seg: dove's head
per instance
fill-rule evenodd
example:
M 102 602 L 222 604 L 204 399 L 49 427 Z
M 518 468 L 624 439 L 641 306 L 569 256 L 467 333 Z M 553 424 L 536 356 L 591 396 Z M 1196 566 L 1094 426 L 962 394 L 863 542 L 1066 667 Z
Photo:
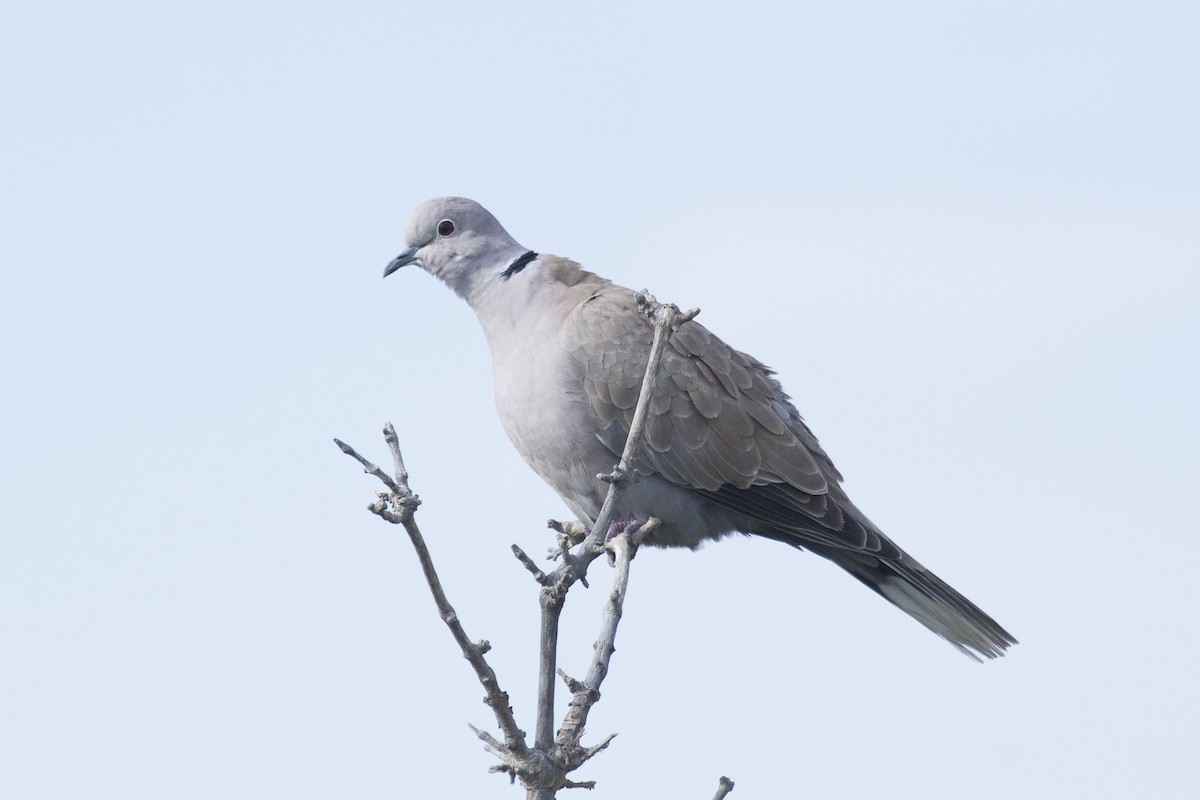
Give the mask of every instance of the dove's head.
M 526 252 L 504 229 L 491 213 L 472 200 L 458 197 L 447 197 L 426 201 L 415 210 L 407 224 L 405 233 L 407 248 L 385 267 L 384 277 L 410 263 L 415 264 L 443 281 L 462 297 L 469 299 L 474 289 L 487 279 L 500 274 L 517 258 Z

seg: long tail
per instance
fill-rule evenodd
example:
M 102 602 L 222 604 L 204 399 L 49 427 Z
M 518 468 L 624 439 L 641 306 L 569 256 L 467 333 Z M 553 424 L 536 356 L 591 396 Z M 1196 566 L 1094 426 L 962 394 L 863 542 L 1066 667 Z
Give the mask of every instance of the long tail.
M 833 561 L 870 588 L 949 642 L 958 650 L 976 661 L 1003 656 L 1008 647 L 1017 643 L 1016 639 L 987 614 L 942 580 L 905 554 L 898 560 L 882 559 L 854 551 L 804 544 L 806 548 Z

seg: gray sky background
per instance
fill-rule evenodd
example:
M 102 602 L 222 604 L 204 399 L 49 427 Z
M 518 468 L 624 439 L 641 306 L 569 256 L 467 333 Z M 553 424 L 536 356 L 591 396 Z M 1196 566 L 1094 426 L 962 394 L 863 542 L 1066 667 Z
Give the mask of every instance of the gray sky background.
M 466 194 L 491 209 L 519 241 L 689 308 L 728 342 L 771 364 L 843 472 L 852 498 L 888 533 L 1022 639 L 1006 660 L 977 666 L 820 558 L 741 537 L 692 553 L 644 551 L 636 561 L 617 653 L 587 741 L 618 731 L 613 747 L 577 776 L 598 780 L 597 798 L 710 798 L 722 773 L 738 781 L 733 797 L 1174 797 L 1193 784 L 1197 699 L 1196 500 L 1200 394 L 1200 13 L 1194 3 L 642 3 L 635 9 L 543 3 L 42 3 L 8 4 L 0 15 L 0 329 L 5 439 L 0 474 L 0 796 L 15 798 L 518 798 L 466 725 L 493 726 L 480 689 L 437 617 L 405 537 L 363 510 L 378 487 L 331 444 L 335 435 L 384 460 L 380 426 L 394 419 L 422 505 L 419 518 L 468 634 L 493 642 L 492 660 L 525 728 L 532 731 L 537 592 L 507 546 L 545 551 L 544 519 L 567 512 L 509 447 L 493 410 L 487 347 L 468 307 L 417 269 L 380 281 L 412 208 L 433 195 Z M 589 658 L 607 578 L 597 570 L 592 590 L 570 597 L 561 664 L 578 676 Z

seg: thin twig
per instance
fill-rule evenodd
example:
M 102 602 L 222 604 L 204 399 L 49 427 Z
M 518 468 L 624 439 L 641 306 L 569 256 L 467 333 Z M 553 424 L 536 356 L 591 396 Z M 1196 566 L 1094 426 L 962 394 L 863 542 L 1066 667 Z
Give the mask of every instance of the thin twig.
M 394 481 L 343 442 L 334 439 L 341 449 L 364 465 L 365 471 L 379 478 L 390 488 L 391 494 L 383 498 L 384 502 L 398 510 L 385 517 L 403 526 L 411 541 L 436 604 L 439 615 L 446 624 L 485 690 L 485 703 L 491 707 L 505 739 L 504 748 L 518 759 L 528 759 L 530 755 L 524 733 L 518 727 L 506 692 L 502 691 L 495 673 L 484 657 L 490 646 L 485 642 L 475 643 L 470 640 L 442 587 L 427 546 L 412 513 L 419 501 L 409 487 L 394 428 L 389 421 L 383 431 L 392 453 L 397 472 Z
M 334 437 L 335 444 L 346 454 L 351 456 L 362 464 L 366 473 L 373 475 L 379 479 L 394 493 L 399 495 L 404 493 L 394 480 L 375 465 L 359 454 L 350 446 Z M 390 421 L 385 428 L 385 439 L 387 428 L 391 425 Z
M 614 652 L 617 628 L 622 615 L 629 577 L 630 564 L 641 541 L 658 526 L 659 520 L 652 518 L 639 527 L 635 533 L 620 533 L 606 544 L 615 554 L 613 589 L 603 611 L 600 635 L 593 648 L 593 658 L 584 681 L 572 685 L 573 697 L 555 740 L 557 750 L 561 753 L 568 773 L 605 747 L 612 737 L 596 748 L 583 748 L 580 743 L 590 710 L 599 699 L 601 686 L 608 672 L 611 659 Z
M 654 322 L 654 335 L 638 400 L 621 459 L 612 473 L 597 478 L 610 482 L 610 488 L 592 529 L 582 546 L 580 555 L 588 560 L 577 567 L 581 574 L 586 574 L 587 565 L 603 550 L 603 542 L 615 515 L 617 502 L 627 485 L 636 480 L 635 464 L 644 439 L 651 401 L 655 392 L 658 374 L 670 335 L 681 325 L 691 320 L 700 312 L 696 308 L 684 313 L 672 304 L 658 304 L 648 291 L 638 295 L 639 308 Z
M 573 693 L 579 691 L 583 684 L 569 675 L 563 670 L 561 668 L 557 670 L 557 674 L 562 678 L 569 691 Z
M 399 446 L 398 437 L 392 423 L 389 420 L 385 425 L 383 430 L 385 441 L 388 445 L 393 458 L 393 462 L 397 481 L 400 486 L 408 488 L 408 475 Z
M 719 780 L 719 787 L 717 792 L 714 796 L 713 800 L 721 800 L 731 793 L 734 787 L 734 782 L 726 776 L 721 776 Z
M 538 583 L 544 586 L 548 584 L 551 580 L 521 548 L 515 544 L 510 547 L 514 555 L 531 574 Z
M 604 551 L 604 541 L 613 522 L 619 498 L 626 488 L 636 477 L 634 466 L 644 438 L 650 404 L 669 337 L 680 326 L 696 316 L 698 309 L 682 312 L 672 304 L 658 304 L 647 291 L 638 295 L 639 310 L 653 321 L 654 334 L 638 400 L 620 462 L 608 476 L 596 476 L 611 483 L 603 505 L 589 532 L 575 554 L 563 551 L 562 563 L 552 574 L 554 583 L 543 588 L 540 602 L 542 613 L 539 650 L 540 655 L 537 714 L 535 729 L 535 748 L 549 750 L 553 743 L 555 681 L 558 622 L 567 592 L 576 581 L 585 581 L 589 564 Z

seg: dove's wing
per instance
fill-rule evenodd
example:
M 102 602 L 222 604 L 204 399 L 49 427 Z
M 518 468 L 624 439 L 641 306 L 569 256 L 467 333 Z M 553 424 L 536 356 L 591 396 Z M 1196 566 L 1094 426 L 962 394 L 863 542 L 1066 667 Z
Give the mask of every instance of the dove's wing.
M 640 466 L 742 516 L 752 532 L 805 548 L 827 557 L 969 655 L 999 656 L 1015 640 L 984 612 L 893 543 L 853 505 L 840 486 L 841 476 L 767 366 L 732 348 L 697 322 L 688 322 L 671 337 L 652 400 Z M 595 412 L 596 435 L 617 457 L 623 449 L 640 390 L 653 334 L 651 322 L 638 312 L 633 292 L 610 285 L 576 308 L 564 325 L 563 338 L 577 369 L 579 381 Z

